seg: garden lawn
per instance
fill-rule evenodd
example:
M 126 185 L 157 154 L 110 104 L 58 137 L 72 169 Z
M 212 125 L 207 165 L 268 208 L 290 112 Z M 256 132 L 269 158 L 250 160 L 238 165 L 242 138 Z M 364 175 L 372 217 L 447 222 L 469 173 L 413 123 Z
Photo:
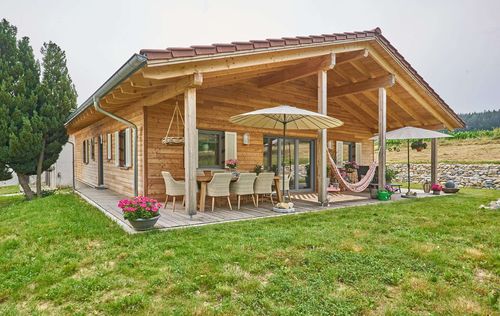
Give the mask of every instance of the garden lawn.
M 500 263 L 500 211 L 478 210 L 479 205 L 500 197 L 500 191 L 484 190 L 463 190 L 456 196 L 412 200 L 314 213 L 161 232 L 128 235 L 101 213 L 71 193 L 59 194 L 28 202 L 19 197 L 0 198 L 0 314 L 174 314 L 179 315 L 206 314 L 245 315 L 262 314 L 285 315 L 410 314 L 499 315 Z
M 10 185 L 8 186 L 1 186 L 0 189 L 0 195 L 11 194 L 19 193 L 20 192 L 19 187 L 18 185 Z

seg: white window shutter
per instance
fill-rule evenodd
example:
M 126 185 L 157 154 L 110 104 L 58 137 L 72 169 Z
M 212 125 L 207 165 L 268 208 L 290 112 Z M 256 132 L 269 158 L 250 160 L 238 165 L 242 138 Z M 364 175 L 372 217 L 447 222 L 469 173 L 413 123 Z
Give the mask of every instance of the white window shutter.
M 125 131 L 125 166 L 127 167 L 131 167 L 132 165 L 132 145 L 131 147 L 132 142 L 131 135 L 132 137 L 132 132 L 131 128 L 127 128 Z
M 232 159 L 237 159 L 237 133 L 235 132 L 225 132 L 225 160 Z
M 113 134 L 109 133 L 107 135 L 107 159 L 110 160 L 112 159 L 112 135 Z
M 356 144 L 355 142 L 355 160 L 358 165 L 361 165 L 362 163 L 362 144 L 357 142 Z
M 341 166 L 343 163 L 343 141 L 336 141 L 336 162 L 337 166 Z
M 115 132 L 114 135 L 115 133 L 115 166 L 119 166 L 120 164 L 120 160 L 119 162 L 120 157 L 119 144 L 119 132 Z

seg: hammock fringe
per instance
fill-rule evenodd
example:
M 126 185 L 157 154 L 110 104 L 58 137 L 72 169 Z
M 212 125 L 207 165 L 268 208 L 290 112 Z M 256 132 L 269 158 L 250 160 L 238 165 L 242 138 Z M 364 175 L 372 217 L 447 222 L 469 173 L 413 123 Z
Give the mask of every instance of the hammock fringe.
M 354 192 L 358 193 L 362 192 L 369 186 L 375 175 L 376 168 L 378 163 L 375 161 L 372 162 L 365 176 L 358 182 L 354 183 L 350 183 L 345 180 L 342 176 L 334 161 L 329 152 L 327 152 L 331 167 L 334 173 L 335 178 L 339 181 L 340 184 L 348 190 Z

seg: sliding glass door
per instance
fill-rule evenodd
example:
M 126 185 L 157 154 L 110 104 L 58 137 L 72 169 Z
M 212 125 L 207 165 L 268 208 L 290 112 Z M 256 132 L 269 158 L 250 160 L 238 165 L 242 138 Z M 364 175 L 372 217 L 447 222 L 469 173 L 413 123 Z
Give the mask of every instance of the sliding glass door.
M 274 172 L 277 174 L 281 174 L 284 164 L 285 172 L 288 175 L 291 171 L 292 176 L 290 182 L 290 190 L 310 190 L 314 189 L 314 176 L 315 172 L 314 167 L 315 157 L 314 142 L 313 140 L 294 138 L 287 138 L 284 145 L 283 139 L 278 137 L 264 137 L 263 164 L 265 170 Z

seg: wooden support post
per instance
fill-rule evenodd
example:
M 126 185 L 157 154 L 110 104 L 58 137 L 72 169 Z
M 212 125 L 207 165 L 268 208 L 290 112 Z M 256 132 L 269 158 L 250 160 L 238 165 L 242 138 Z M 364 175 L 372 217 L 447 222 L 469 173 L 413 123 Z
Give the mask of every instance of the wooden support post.
M 327 129 L 323 129 L 318 131 L 318 191 L 318 202 L 324 205 L 328 205 L 327 186 L 327 159 L 326 155 L 327 145 Z M 318 72 L 318 113 L 322 114 L 327 115 L 327 70 L 322 70 Z
M 437 169 L 438 161 L 438 156 L 437 158 L 438 152 L 438 140 L 436 139 L 432 139 L 431 142 L 431 184 L 437 183 L 438 179 Z
M 184 147 L 184 157 L 185 179 L 185 210 L 190 215 L 196 214 L 197 203 L 196 194 L 197 183 L 196 176 L 196 165 L 198 157 L 197 148 L 198 147 L 197 140 L 196 115 L 196 88 L 187 88 L 184 93 L 184 118 L 185 122 L 184 131 L 184 136 L 185 140 Z
M 386 168 L 386 107 L 386 103 L 387 97 L 385 88 L 378 88 L 378 97 L 379 131 L 379 152 L 378 181 L 378 185 L 380 190 L 384 189 L 386 182 L 385 178 Z

